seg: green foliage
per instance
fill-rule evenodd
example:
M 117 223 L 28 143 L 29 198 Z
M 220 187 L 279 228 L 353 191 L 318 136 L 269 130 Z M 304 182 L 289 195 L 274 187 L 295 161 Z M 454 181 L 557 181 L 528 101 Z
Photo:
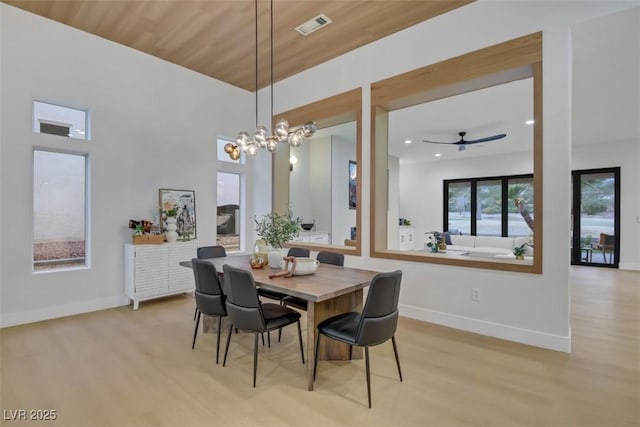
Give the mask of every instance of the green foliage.
M 497 214 L 501 213 L 501 206 L 493 205 L 489 205 L 491 206 L 484 207 L 481 211 L 482 213 L 487 214 Z
M 609 203 L 607 201 L 592 198 L 590 199 L 582 201 L 581 206 L 583 212 L 588 215 L 595 215 L 607 211 Z
M 524 244 L 522 245 L 513 249 L 513 254 L 516 256 L 524 256 L 526 251 L 525 248 L 526 244 Z
M 255 218 L 256 228 L 256 234 L 263 239 L 270 245 L 275 248 L 282 248 L 285 243 L 298 236 L 301 228 L 300 225 L 302 221 L 299 217 L 293 218 L 292 214 L 289 210 L 286 215 L 281 215 L 277 212 L 273 212 L 265 214 L 259 220 Z

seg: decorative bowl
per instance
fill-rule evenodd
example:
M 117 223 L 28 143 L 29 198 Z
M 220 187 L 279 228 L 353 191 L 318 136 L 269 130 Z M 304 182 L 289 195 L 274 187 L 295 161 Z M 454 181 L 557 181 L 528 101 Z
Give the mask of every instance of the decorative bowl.
M 302 223 L 301 226 L 305 231 L 309 231 L 313 229 L 314 223 Z
M 303 275 L 309 275 L 314 273 L 317 269 L 319 262 L 315 259 L 307 257 L 296 257 L 295 269 L 292 271 L 292 275 L 298 276 Z M 288 264 L 288 270 L 290 271 L 293 266 L 292 264 Z M 285 261 L 283 261 L 280 267 L 284 268 Z
M 260 269 L 264 268 L 267 263 L 263 257 L 254 255 L 250 258 L 249 262 L 253 270 L 254 269 Z

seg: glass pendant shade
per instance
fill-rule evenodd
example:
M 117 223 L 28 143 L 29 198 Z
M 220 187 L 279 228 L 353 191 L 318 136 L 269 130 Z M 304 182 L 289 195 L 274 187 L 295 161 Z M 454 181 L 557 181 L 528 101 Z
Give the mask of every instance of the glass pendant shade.
M 304 124 L 302 129 L 303 131 L 303 135 L 305 138 L 309 138 L 313 136 L 316 132 L 317 130 L 317 126 L 315 121 L 309 121 Z
M 257 153 L 259 148 L 257 143 L 253 142 L 254 143 L 247 144 L 247 153 L 251 156 L 255 156 Z
M 289 124 L 287 120 L 283 118 L 281 118 L 277 123 L 275 129 L 275 136 L 279 139 L 277 140 L 282 141 L 287 138 L 289 129 Z
M 289 134 L 288 139 L 289 144 L 293 147 L 299 147 L 301 144 L 301 137 L 297 131 Z
M 271 137 L 267 139 L 267 143 L 266 148 L 268 151 L 272 153 L 277 151 L 278 149 L 278 141 L 276 137 Z

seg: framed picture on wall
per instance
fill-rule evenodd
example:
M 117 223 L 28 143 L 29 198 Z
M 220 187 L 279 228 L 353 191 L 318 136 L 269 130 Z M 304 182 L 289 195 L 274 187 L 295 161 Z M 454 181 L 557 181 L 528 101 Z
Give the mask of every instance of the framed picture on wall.
M 162 229 L 163 233 L 167 231 L 167 213 L 175 213 L 178 237 L 187 240 L 196 238 L 196 222 L 195 199 L 195 191 L 189 190 L 159 189 L 159 195 L 160 213 Z
M 356 209 L 357 200 L 356 185 L 357 173 L 356 162 L 351 160 L 349 162 L 349 184 L 348 182 L 349 187 L 348 191 L 349 197 L 349 209 Z

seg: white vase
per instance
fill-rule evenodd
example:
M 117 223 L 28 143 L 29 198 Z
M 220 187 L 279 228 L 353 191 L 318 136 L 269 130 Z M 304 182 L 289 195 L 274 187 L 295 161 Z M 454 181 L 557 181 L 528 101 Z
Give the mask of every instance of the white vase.
M 167 230 L 165 233 L 165 237 L 166 241 L 170 243 L 173 242 L 177 241 L 177 240 L 179 236 L 176 230 L 177 230 L 176 219 L 175 217 L 167 217 L 166 221 L 167 223 Z
M 281 262 L 285 255 L 284 249 L 280 248 L 270 248 L 268 254 L 268 260 L 270 268 L 275 269 L 281 269 Z

